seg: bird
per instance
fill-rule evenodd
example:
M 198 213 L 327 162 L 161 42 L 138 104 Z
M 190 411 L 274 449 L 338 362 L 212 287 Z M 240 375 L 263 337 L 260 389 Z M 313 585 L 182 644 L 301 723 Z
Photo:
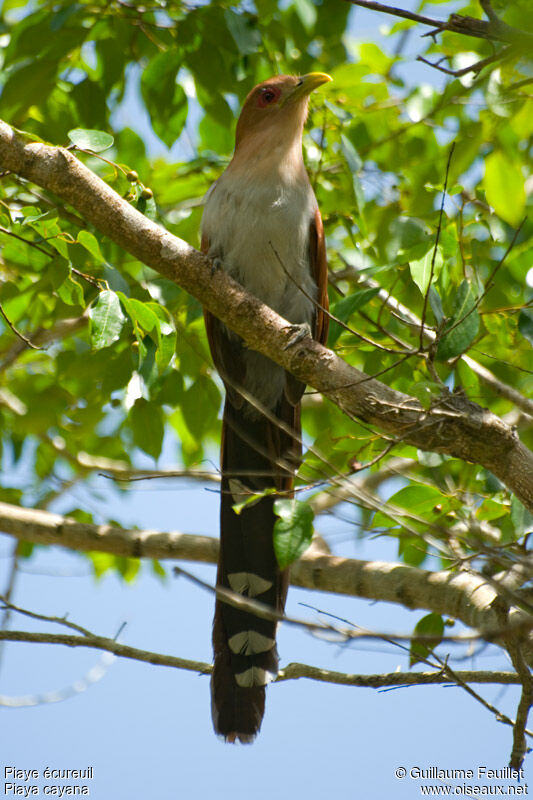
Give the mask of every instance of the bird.
M 302 140 L 311 92 L 332 79 L 324 73 L 314 72 L 300 76 L 278 74 L 256 85 L 246 97 L 237 122 L 233 159 L 206 195 L 201 225 L 201 250 L 212 259 L 213 270 L 221 268 L 263 302 L 295 326 L 325 345 L 328 330 L 327 261 L 322 218 L 303 160 Z M 257 601 L 283 613 L 288 586 L 288 570 L 279 569 L 273 543 L 275 497 L 290 497 L 294 478 L 301 459 L 301 399 L 306 386 L 271 360 L 251 349 L 209 311 L 203 310 L 212 360 L 225 386 L 221 444 L 220 546 L 216 585 Z M 213 628 L 214 663 L 211 681 L 212 718 L 215 732 L 227 742 L 251 743 L 259 732 L 264 714 L 266 685 L 277 676 L 276 621 L 265 619 L 224 602 L 219 596 L 216 601 Z

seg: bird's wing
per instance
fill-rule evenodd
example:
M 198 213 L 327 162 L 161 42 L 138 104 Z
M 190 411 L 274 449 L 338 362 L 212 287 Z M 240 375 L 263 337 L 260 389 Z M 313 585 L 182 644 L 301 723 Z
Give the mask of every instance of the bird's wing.
M 326 252 L 325 239 L 322 220 L 320 212 L 317 207 L 310 229 L 310 253 L 311 271 L 317 287 L 317 292 L 314 322 L 314 338 L 322 344 L 327 344 L 329 317 L 327 312 L 329 307 L 328 296 L 328 266 Z
M 236 337 L 230 337 L 224 325 L 211 312 L 204 308 L 204 319 L 209 346 L 215 367 L 223 380 L 229 397 L 234 407 L 241 408 L 244 398 L 232 387 L 240 387 L 244 385 L 245 375 L 245 361 L 241 356 L 243 346 L 241 340 Z M 204 233 L 201 240 L 201 251 L 208 255 L 209 247 L 209 242 L 207 237 Z
M 329 307 L 328 298 L 328 268 L 322 219 L 318 207 L 309 227 L 309 263 L 311 275 L 315 282 L 317 289 L 313 319 L 312 332 L 313 338 L 322 344 L 326 344 L 328 335 L 329 317 L 327 312 Z M 286 381 L 285 395 L 291 405 L 296 405 L 300 400 L 305 390 L 305 384 L 287 372 Z

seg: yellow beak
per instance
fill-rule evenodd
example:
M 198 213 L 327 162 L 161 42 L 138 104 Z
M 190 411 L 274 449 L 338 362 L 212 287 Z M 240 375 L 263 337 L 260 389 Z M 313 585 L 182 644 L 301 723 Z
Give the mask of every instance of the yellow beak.
M 313 72 L 300 77 L 300 81 L 287 98 L 291 102 L 298 101 L 308 96 L 316 89 L 323 84 L 333 80 L 328 74 L 317 72 Z

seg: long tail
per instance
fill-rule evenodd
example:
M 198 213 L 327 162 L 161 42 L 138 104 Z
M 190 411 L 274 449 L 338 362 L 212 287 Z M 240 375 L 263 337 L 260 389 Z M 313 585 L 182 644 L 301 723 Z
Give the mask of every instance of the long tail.
M 221 539 L 217 578 L 219 585 L 283 611 L 288 585 L 288 571 L 280 572 L 273 549 L 274 497 L 267 495 L 245 506 L 237 515 L 232 506 L 250 497 L 250 493 L 260 493 L 271 486 L 286 492 L 291 489 L 293 468 L 285 466 L 297 463 L 300 450 L 299 404 L 294 407 L 283 398 L 276 413 L 283 425 L 294 431 L 292 435 L 264 417 L 246 415 L 227 399 L 224 411 L 222 445 Z M 265 620 L 217 600 L 213 627 L 214 669 L 211 683 L 213 724 L 216 732 L 230 742 L 250 743 L 259 731 L 264 713 L 266 685 L 277 675 L 276 622 Z

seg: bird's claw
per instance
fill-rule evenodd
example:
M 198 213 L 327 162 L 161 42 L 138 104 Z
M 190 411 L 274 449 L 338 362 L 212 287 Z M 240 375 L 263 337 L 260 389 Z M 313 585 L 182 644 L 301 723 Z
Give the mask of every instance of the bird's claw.
M 286 350 L 294 346 L 306 338 L 312 336 L 310 325 L 306 322 L 301 324 L 294 324 L 288 327 L 290 335 L 288 340 L 283 349 Z
M 222 269 L 223 269 L 223 262 L 221 258 L 217 256 L 216 256 L 212 258 L 211 263 L 211 274 L 212 276 L 217 272 Z

